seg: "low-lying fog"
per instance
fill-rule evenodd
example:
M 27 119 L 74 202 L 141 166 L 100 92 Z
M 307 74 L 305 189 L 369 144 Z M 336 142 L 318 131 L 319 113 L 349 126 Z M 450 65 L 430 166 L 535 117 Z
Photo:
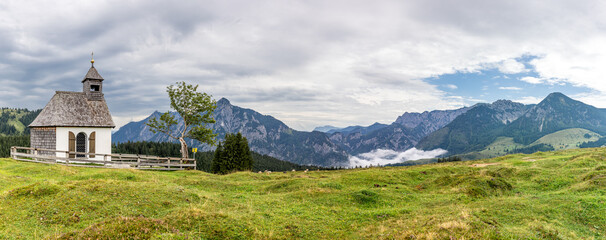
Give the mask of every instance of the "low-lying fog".
M 431 158 L 435 158 L 448 152 L 442 149 L 436 149 L 428 151 L 425 151 L 414 148 L 412 148 L 405 151 L 401 152 L 385 149 L 377 149 L 367 153 L 363 153 L 358 155 L 349 157 L 349 167 L 354 167 L 359 166 L 364 167 L 368 166 L 372 164 L 373 166 L 391 164 L 399 163 L 412 160 L 426 159 Z

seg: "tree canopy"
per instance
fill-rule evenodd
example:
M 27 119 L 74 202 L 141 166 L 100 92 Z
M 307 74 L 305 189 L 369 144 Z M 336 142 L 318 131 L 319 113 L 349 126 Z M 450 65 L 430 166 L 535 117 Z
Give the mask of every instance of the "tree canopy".
M 180 115 L 183 121 L 181 126 L 175 118 L 175 115 L 168 111 L 162 114 L 159 119 L 155 118 L 150 119 L 146 124 L 150 129 L 154 133 L 160 132 L 166 134 L 170 137 L 177 140 L 181 143 L 181 154 L 183 158 L 188 158 L 188 147 L 185 138 L 195 139 L 203 143 L 214 145 L 216 136 L 207 125 L 215 122 L 213 116 L 213 112 L 216 107 L 216 101 L 210 95 L 203 93 L 197 91 L 198 85 L 190 85 L 183 82 L 178 82 L 174 85 L 167 86 L 167 91 L 171 102 L 170 106 L 176 113 Z
M 212 173 L 225 174 L 236 171 L 248 171 L 252 170 L 253 164 L 253 159 L 246 137 L 241 136 L 241 133 L 233 134 L 226 134 L 224 142 L 219 144 L 215 152 L 214 158 L 211 167 Z

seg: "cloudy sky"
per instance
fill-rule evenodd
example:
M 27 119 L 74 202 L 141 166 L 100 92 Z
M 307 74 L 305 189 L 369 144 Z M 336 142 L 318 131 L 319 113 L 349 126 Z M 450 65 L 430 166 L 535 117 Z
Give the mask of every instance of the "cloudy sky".
M 81 91 L 81 81 L 90 66 L 90 52 L 95 51 L 96 68 L 104 78 L 104 93 L 116 123 L 122 125 L 132 120 L 140 120 L 155 110 L 166 111 L 169 107 L 165 86 L 180 81 L 201 85 L 200 89 L 218 99 L 225 97 L 235 105 L 272 115 L 297 130 L 310 130 L 319 125 L 368 125 L 375 122 L 390 123 L 403 113 L 440 109 L 451 109 L 499 99 L 508 99 L 534 104 L 551 92 L 558 91 L 598 107 L 606 106 L 606 1 L 433 1 L 429 0 L 407 1 L 176 1 L 131 0 L 107 1 L 40 1 L 2 0 L 0 4 L 0 107 L 42 108 L 57 90 Z

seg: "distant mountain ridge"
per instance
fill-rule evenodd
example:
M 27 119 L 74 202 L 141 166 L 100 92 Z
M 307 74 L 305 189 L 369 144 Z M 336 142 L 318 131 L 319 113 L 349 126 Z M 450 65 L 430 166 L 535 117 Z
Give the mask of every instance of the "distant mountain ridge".
M 572 99 L 560 93 L 552 93 L 538 104 L 525 105 L 508 100 L 499 100 L 492 103 L 481 103 L 460 109 L 427 111 L 422 113 L 405 113 L 390 124 L 375 123 L 369 126 L 352 126 L 344 128 L 329 126 L 318 127 L 312 132 L 297 131 L 271 116 L 261 114 L 252 110 L 234 106 L 226 99 L 220 99 L 214 115 L 217 122 L 210 126 L 220 139 L 227 133 L 241 132 L 249 141 L 251 147 L 254 151 L 298 164 L 310 164 L 322 166 L 347 166 L 349 156 L 370 152 L 377 149 L 404 151 L 414 147 L 423 150 L 444 149 L 448 151 L 448 155 L 458 155 L 491 150 L 493 155 L 515 151 L 522 152 L 567 147 L 571 144 L 579 145 L 584 141 L 595 140 L 606 135 L 606 110 L 596 108 Z M 128 123 L 113 135 L 115 142 L 136 141 L 174 141 L 163 135 L 151 133 L 144 123 L 153 117 L 159 117 L 160 112 L 155 112 L 149 117 L 139 122 Z M 558 136 L 568 136 L 566 142 L 550 148 L 550 144 L 558 143 Z M 190 145 L 200 147 L 204 150 L 212 150 L 211 146 L 202 146 L 190 139 Z M 567 129 L 578 129 L 570 132 L 560 132 Z M 548 140 L 537 140 L 549 135 Z M 512 149 L 502 144 L 510 144 Z M 583 139 L 583 135 L 591 137 Z M 517 150 L 513 148 L 526 148 Z
M 248 139 L 251 149 L 256 152 L 294 163 L 306 165 L 331 166 L 342 166 L 347 165 L 348 157 L 347 153 L 334 143 L 322 132 L 301 132 L 290 128 L 282 122 L 271 116 L 261 114 L 253 110 L 233 106 L 227 99 L 223 98 L 218 101 L 214 116 L 216 123 L 209 126 L 218 135 L 218 139 L 222 140 L 226 133 L 233 133 L 240 132 Z M 176 142 L 164 134 L 153 134 L 145 124 L 150 118 L 159 117 L 160 112 L 154 112 L 150 117 L 138 122 L 130 122 L 112 135 L 113 142 L 140 141 Z M 195 141 L 190 139 L 188 145 L 201 147 L 204 152 L 215 148 Z M 179 123 L 176 127 L 182 127 L 182 121 L 178 114 L 173 113 Z
M 329 125 L 324 125 L 326 126 L 320 126 L 313 129 L 312 131 L 324 132 L 325 133 L 332 130 L 340 129 L 341 128 Z
M 389 125 L 376 123 L 367 127 L 356 126 L 345 128 L 341 131 L 329 132 L 331 140 L 340 146 L 351 155 L 355 155 L 368 152 L 377 149 L 386 149 L 398 151 L 403 151 L 414 147 L 419 141 L 430 133 L 440 128 L 449 123 L 453 119 L 469 110 L 469 107 L 452 110 L 435 110 L 430 112 L 416 113 L 405 113 L 397 118 L 395 122 Z
M 451 154 L 459 154 L 482 149 L 494 141 L 497 137 L 501 135 L 505 126 L 525 113 L 531 106 L 506 100 L 498 100 L 491 104 L 482 103 L 474 105 L 471 109 L 455 118 L 454 120 L 442 128 L 428 135 L 419 142 L 417 148 L 425 150 L 440 148 L 447 150 Z
M 572 99 L 561 93 L 551 93 L 542 101 L 506 127 L 505 132 L 507 136 L 513 137 L 516 142 L 527 144 L 532 142 L 545 135 L 569 128 L 583 128 L 601 134 L 606 134 L 606 115 L 603 110 Z
M 548 136 L 552 138 L 565 135 L 562 131 L 576 129 L 587 132 L 584 136 L 576 134 L 578 144 L 585 140 L 593 139 L 597 136 L 606 134 L 606 116 L 605 111 L 572 99 L 561 93 L 550 94 L 537 105 L 525 105 L 507 100 L 500 100 L 490 104 L 479 104 L 466 113 L 459 116 L 443 128 L 431 133 L 419 142 L 417 148 L 426 150 L 440 148 L 448 150 L 450 155 L 463 154 L 486 151 L 488 146 L 498 141 L 502 142 L 507 138 L 511 139 L 512 152 L 531 152 L 537 150 L 552 150 L 561 145 L 551 143 L 559 141 L 550 138 L 550 143 L 536 143 L 539 139 Z M 570 139 L 561 139 L 559 142 L 570 142 Z
M 455 118 L 471 109 L 473 107 L 465 107 L 457 109 L 453 110 L 435 110 L 430 112 L 426 111 L 422 113 L 412 113 L 406 112 L 402 115 L 398 117 L 394 123 L 397 123 L 405 127 L 410 128 L 415 128 L 422 125 L 423 133 L 426 135 L 439 129 L 443 127 L 454 120 Z
M 218 101 L 214 116 L 217 122 L 210 126 L 221 141 L 226 133 L 241 132 L 249 141 L 252 150 L 264 154 L 284 160 L 299 164 L 310 164 L 322 166 L 347 166 L 349 156 L 372 151 L 379 148 L 399 151 L 403 151 L 414 147 L 419 141 L 433 130 L 441 127 L 457 116 L 467 111 L 470 108 L 464 108 L 453 110 L 439 110 L 417 114 L 413 113 L 406 113 L 398 118 L 399 123 L 395 122 L 389 125 L 378 123 L 368 126 L 354 126 L 343 128 L 328 126 L 315 128 L 326 132 L 315 131 L 311 132 L 296 131 L 290 128 L 282 122 L 270 116 L 261 114 L 253 110 L 232 106 L 228 99 L 223 98 Z M 147 118 L 141 121 L 128 123 L 112 135 L 113 141 L 117 143 L 131 141 L 177 142 L 163 134 L 153 134 L 145 124 L 150 118 L 157 118 L 162 114 L 156 111 Z M 187 142 L 191 146 L 199 146 L 203 151 L 215 149 L 213 147 L 202 145 L 192 139 Z M 176 127 L 183 127 L 179 114 L 173 113 L 175 118 L 179 123 Z

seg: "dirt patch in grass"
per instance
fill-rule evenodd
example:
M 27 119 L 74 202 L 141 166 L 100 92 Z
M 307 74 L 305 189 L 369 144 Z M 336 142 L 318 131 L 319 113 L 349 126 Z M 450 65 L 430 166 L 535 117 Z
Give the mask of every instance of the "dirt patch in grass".
M 484 163 L 480 164 L 473 164 L 470 166 L 475 167 L 483 167 L 495 165 L 499 165 L 502 163 Z

